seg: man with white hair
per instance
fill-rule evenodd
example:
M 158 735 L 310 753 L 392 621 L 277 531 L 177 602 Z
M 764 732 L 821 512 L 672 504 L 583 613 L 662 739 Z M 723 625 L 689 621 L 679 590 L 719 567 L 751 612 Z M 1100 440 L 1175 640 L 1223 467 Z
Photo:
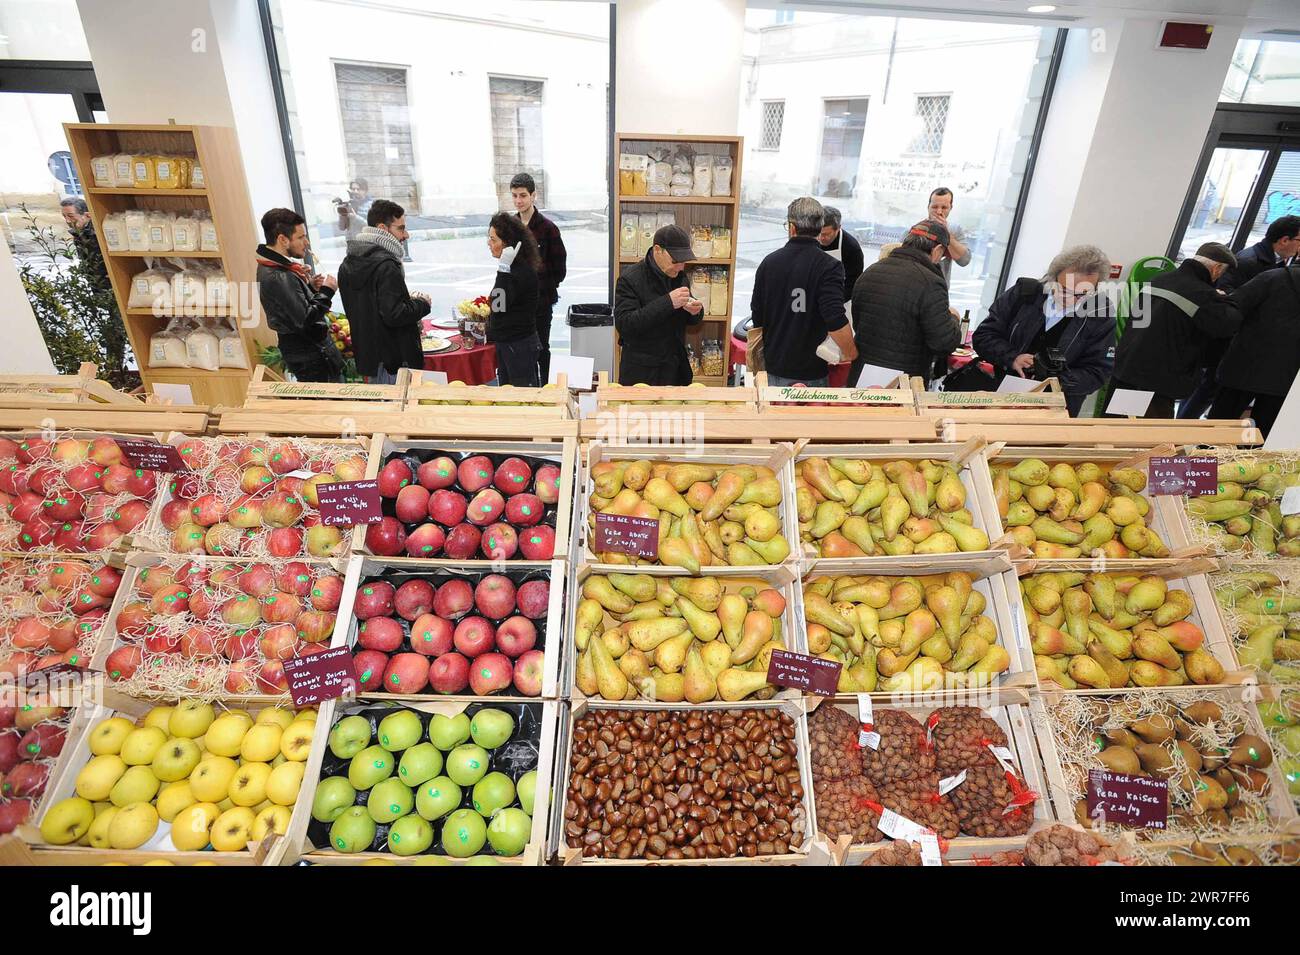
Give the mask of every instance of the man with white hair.
M 1236 258 L 1226 245 L 1216 242 L 1204 243 L 1175 270 L 1159 274 L 1141 291 L 1136 302 L 1137 308 L 1118 344 L 1113 381 L 1113 387 L 1155 392 L 1145 417 L 1174 418 L 1175 402 L 1185 400 L 1194 390 L 1205 355 L 1216 339 L 1228 340 L 1240 329 L 1242 318 L 1236 303 L 1214 285 L 1226 271 L 1236 267 Z

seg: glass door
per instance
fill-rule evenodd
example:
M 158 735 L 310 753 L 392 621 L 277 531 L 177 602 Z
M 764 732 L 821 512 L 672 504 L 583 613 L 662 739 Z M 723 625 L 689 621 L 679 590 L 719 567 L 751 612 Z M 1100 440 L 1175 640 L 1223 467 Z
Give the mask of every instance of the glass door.
M 1198 190 L 1190 219 L 1183 234 L 1176 258 L 1180 259 L 1190 255 L 1204 242 L 1216 241 L 1231 245 L 1268 157 L 1268 151 L 1263 148 L 1221 147 L 1216 147 Z
M 1300 215 L 1300 148 L 1280 150 L 1276 163 L 1258 193 L 1258 210 L 1251 222 L 1250 228 L 1240 245 L 1243 249 L 1263 239 L 1269 225 L 1279 217 Z
M 63 238 L 68 232 L 59 202 L 66 197 L 79 198 L 84 193 L 77 178 L 62 126 L 64 122 L 78 123 L 78 114 L 72 95 L 56 93 L 0 92 L 0 127 L 6 130 L 7 147 L 0 154 L 0 220 L 6 240 L 19 265 L 38 263 L 43 268 L 50 264 L 40 247 L 42 232 Z

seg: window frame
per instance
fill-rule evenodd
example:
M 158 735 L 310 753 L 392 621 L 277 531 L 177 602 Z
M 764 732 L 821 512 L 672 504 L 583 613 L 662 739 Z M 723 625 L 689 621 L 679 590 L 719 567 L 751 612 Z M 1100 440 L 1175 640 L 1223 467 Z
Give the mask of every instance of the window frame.
M 821 108 L 820 113 L 819 136 L 816 148 L 815 159 L 816 172 L 813 181 L 810 185 L 810 195 L 827 195 L 817 189 L 821 184 L 821 165 L 824 154 L 823 150 L 825 141 L 827 111 L 826 107 L 829 102 L 840 101 L 850 102 L 857 101 L 865 101 L 867 106 L 864 116 L 863 136 L 865 144 L 867 127 L 867 121 L 872 114 L 871 107 L 871 94 L 850 94 L 838 95 L 819 96 Z M 857 160 L 861 163 L 861 151 Z M 856 192 L 856 184 L 853 191 Z
M 769 99 L 760 100 L 760 144 L 755 147 L 756 151 L 769 152 L 779 152 L 783 135 L 785 108 L 787 102 L 785 98 Z M 770 105 L 781 105 L 781 119 L 777 134 L 775 146 L 763 145 L 763 135 L 766 125 L 766 117 L 765 110 Z
M 940 136 L 939 148 L 933 151 L 911 149 L 905 150 L 902 154 L 907 156 L 924 157 L 941 157 L 944 139 L 946 137 L 947 121 L 951 111 L 953 91 L 914 93 L 913 114 L 919 118 L 918 108 L 922 99 L 930 99 L 943 98 L 947 100 L 944 111 L 944 128 Z M 928 136 L 929 132 L 923 132 L 921 136 Z

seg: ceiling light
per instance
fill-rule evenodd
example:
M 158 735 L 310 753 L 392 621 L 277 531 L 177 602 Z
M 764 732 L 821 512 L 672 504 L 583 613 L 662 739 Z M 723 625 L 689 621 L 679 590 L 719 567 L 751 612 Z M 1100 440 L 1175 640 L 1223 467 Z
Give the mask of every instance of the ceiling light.
M 1057 9 L 1055 5 L 1045 4 L 1038 4 L 1027 7 L 1027 12 L 1034 14 L 1048 14 L 1053 12 Z

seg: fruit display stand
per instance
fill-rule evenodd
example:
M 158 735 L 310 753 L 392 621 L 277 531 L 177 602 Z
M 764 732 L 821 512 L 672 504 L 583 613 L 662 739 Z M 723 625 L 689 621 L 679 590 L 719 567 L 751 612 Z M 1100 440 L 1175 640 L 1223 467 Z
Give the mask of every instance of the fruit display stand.
M 1088 819 L 1085 798 L 1089 769 L 1169 778 L 1171 803 L 1166 828 L 1137 830 L 1138 843 L 1186 845 L 1205 835 L 1214 838 L 1266 838 L 1297 827 L 1296 811 L 1276 759 L 1269 748 L 1250 686 L 1230 687 L 1182 687 L 1163 694 L 1144 690 L 1112 691 L 1100 695 L 1045 692 L 1031 700 L 1031 709 L 1048 777 L 1051 798 L 1057 818 L 1086 825 L 1110 835 L 1125 828 Z M 1217 794 L 1220 810 L 1225 795 L 1231 807 L 1244 803 L 1226 818 L 1210 812 Z M 1213 777 L 1219 788 L 1204 779 L 1191 779 L 1191 774 Z M 1197 800 L 1206 800 L 1198 811 Z
M 425 380 L 426 371 L 409 371 L 409 383 L 402 406 L 405 412 L 423 415 L 435 415 L 434 408 L 440 406 L 456 406 L 461 426 L 457 434 L 463 434 L 467 429 L 481 436 L 497 436 L 499 428 L 512 421 L 524 423 L 534 427 L 533 435 L 549 435 L 547 428 L 574 418 L 574 402 L 568 386 L 568 375 L 561 373 L 557 374 L 555 383 L 536 388 L 508 386 L 466 385 L 461 381 L 441 384 Z
M 485 708 L 501 709 L 514 716 L 514 729 L 509 740 L 491 754 L 488 769 L 508 775 L 516 784 L 527 771 L 536 771 L 536 782 L 528 838 L 519 855 L 496 855 L 486 848 L 458 858 L 438 850 L 439 839 L 417 854 L 401 855 L 377 847 L 387 845 L 388 825 L 371 826 L 370 850 L 340 851 L 330 843 L 332 827 L 310 815 L 310 804 L 306 830 L 292 830 L 299 835 L 291 855 L 313 865 L 353 865 L 370 863 L 429 864 L 433 856 L 450 865 L 476 864 L 467 856 L 488 857 L 503 865 L 539 866 L 545 862 L 548 820 L 551 810 L 550 782 L 555 774 L 557 728 L 563 718 L 560 704 L 547 700 L 493 699 L 476 702 L 427 699 L 421 702 L 331 700 L 321 710 L 322 725 L 331 728 L 348 716 L 362 716 L 376 726 L 384 716 L 405 710 L 415 713 L 421 720 L 421 741 L 430 737 L 426 720 L 438 716 L 455 717 L 462 713 L 472 716 Z M 347 774 L 349 762 L 333 754 L 328 734 L 314 739 L 311 765 L 315 767 L 311 788 L 314 794 L 326 776 Z M 469 784 L 463 786 L 458 807 L 475 811 Z M 441 829 L 448 810 L 444 809 L 430 820 Z M 374 785 L 365 789 L 367 804 Z M 417 803 L 417 814 L 424 807 L 422 800 Z M 528 729 L 519 733 L 526 719 Z
M 655 575 L 689 575 L 695 572 L 687 564 L 675 565 L 620 555 L 597 555 L 593 549 L 596 514 L 594 507 L 598 477 L 620 462 L 648 462 L 650 467 L 680 464 L 706 468 L 714 472 L 713 482 L 727 467 L 741 465 L 764 467 L 774 472 L 779 491 L 779 501 L 775 506 L 780 528 L 766 543 L 782 536 L 789 547 L 787 554 L 778 560 L 740 565 L 721 563 L 716 553 L 712 559 L 719 562 L 699 565 L 699 572 L 708 575 L 750 575 L 756 567 L 795 563 L 799 558 L 792 545 L 798 538 L 797 519 L 793 490 L 793 447 L 789 445 L 708 445 L 675 453 L 672 446 L 646 446 L 610 444 L 595 440 L 584 446 L 578 485 L 580 511 L 578 524 L 581 541 L 575 540 L 575 561 L 588 564 L 598 574 L 625 572 L 634 567 L 634 572 Z M 603 562 L 601 557 L 625 557 L 626 563 Z M 750 482 L 740 491 L 741 496 L 760 482 Z M 617 483 L 622 487 L 621 475 Z
M 1194 596 L 1206 606 L 1215 605 L 1225 633 L 1242 668 L 1255 671 L 1261 681 L 1285 687 L 1300 680 L 1300 648 L 1291 637 L 1300 625 L 1300 563 L 1289 560 L 1225 561 L 1220 571 L 1194 580 Z
M 444 566 L 467 570 L 494 567 L 546 569 L 550 560 L 569 558 L 578 441 L 571 437 L 560 441 L 500 442 L 477 440 L 413 440 L 377 433 L 371 440 L 367 479 L 378 479 L 386 521 L 377 524 L 356 526 L 352 546 L 356 552 L 382 557 L 394 564 L 414 561 L 420 566 Z M 512 520 L 504 506 L 507 502 L 495 482 L 498 468 L 509 459 L 522 460 L 529 470 L 529 489 L 545 481 L 545 494 L 543 518 L 530 524 Z M 425 486 L 420 483 L 421 465 L 442 458 L 457 472 L 449 484 L 444 474 L 436 481 L 428 475 L 424 482 L 437 486 L 420 513 L 409 521 L 398 521 L 396 497 L 408 486 Z M 486 556 L 487 532 L 503 522 L 519 530 L 516 541 L 521 558 L 511 555 L 494 561 Z M 467 517 L 470 498 L 492 490 L 501 505 L 492 522 L 474 523 Z M 462 483 L 460 464 L 481 457 L 492 470 L 465 477 L 473 484 L 472 490 Z M 548 553 L 544 534 L 526 542 L 518 540 L 519 534 L 541 527 L 553 529 L 553 545 Z M 434 497 L 443 491 L 460 499 L 458 504 L 444 494 L 449 511 L 440 523 L 430 511 L 442 503 Z M 430 527 L 437 544 L 417 545 L 421 527 Z M 373 543 L 381 531 L 389 535 L 387 553 L 382 553 Z M 461 540 L 466 546 L 455 544 L 450 554 L 445 547 Z M 402 462 L 395 472 L 385 473 L 396 462 Z M 466 527 L 473 529 L 458 537 L 456 532 Z M 415 529 L 408 537 L 407 524 Z
M 62 761 L 58 778 L 52 779 L 47 799 L 34 823 L 21 828 L 20 833 L 38 858 L 38 863 L 84 866 L 118 862 L 133 864 L 164 860 L 180 865 L 211 863 L 222 865 L 283 865 L 294 861 L 289 849 L 298 842 L 310 816 L 312 785 L 319 773 L 320 761 L 315 737 L 328 732 L 325 723 L 313 729 L 313 745 L 305 760 L 302 781 L 284 834 L 255 842 L 246 842 L 242 848 L 221 851 L 176 849 L 171 837 L 171 823 L 158 820 L 153 834 L 133 849 L 98 848 L 73 844 L 56 845 L 47 840 L 40 827 L 62 801 L 77 796 L 77 779 L 92 758 L 91 733 L 98 724 L 112 717 L 122 717 L 138 725 L 155 706 L 155 702 L 141 700 L 107 689 L 100 704 L 79 708 L 77 715 L 78 733 L 67 740 L 68 760 Z M 226 710 L 220 703 L 215 708 L 217 717 Z M 262 707 L 253 707 L 260 714 Z
M 816 837 L 806 712 L 802 701 L 790 699 L 752 702 L 712 703 L 682 708 L 632 701 L 617 703 L 583 699 L 572 704 L 556 761 L 552 831 L 560 862 L 566 865 L 631 866 L 647 865 L 828 865 L 830 855 Z M 743 853 L 745 834 L 755 828 L 745 824 L 733 829 L 733 822 L 749 813 L 757 819 L 752 803 L 738 793 L 744 791 L 750 799 L 772 801 L 759 787 L 770 785 L 763 768 L 772 761 L 753 753 L 728 763 L 719 760 L 701 773 L 716 782 L 725 802 L 719 807 L 707 806 L 700 816 L 704 823 L 689 817 L 677 834 L 643 836 L 639 854 L 631 843 L 634 834 L 651 828 L 648 822 L 641 830 L 630 820 L 619 841 L 628 843 L 628 849 L 612 851 L 613 858 L 594 856 L 595 844 L 584 841 L 586 833 L 595 831 L 599 844 L 618 834 L 586 829 L 579 820 L 582 812 L 574 793 L 598 796 L 601 784 L 621 793 L 628 790 L 621 777 L 602 777 L 599 785 L 587 773 L 594 772 L 595 760 L 579 753 L 574 733 L 590 715 L 613 714 L 614 726 L 640 733 L 649 763 L 657 765 L 656 754 L 650 750 L 654 743 L 638 727 L 639 720 L 685 721 L 684 732 L 692 732 L 691 720 L 701 724 L 694 731 L 703 732 L 704 720 L 746 721 L 748 713 L 774 711 L 792 721 L 793 759 L 787 752 L 778 759 L 787 767 L 776 774 L 798 773 L 798 791 L 786 777 L 777 784 L 785 791 L 781 818 L 798 841 L 790 841 L 786 852 L 761 852 L 752 843 L 753 855 Z M 665 779 L 663 797 L 657 795 L 658 785 L 647 787 L 662 818 L 674 814 L 687 818 L 685 805 L 693 797 L 689 783 L 672 790 Z M 689 841 L 697 843 L 700 858 L 680 858 L 667 854 L 672 849 L 681 850 Z M 733 854 L 708 856 L 708 845 L 730 848 L 727 838 L 737 843 Z M 663 840 L 665 853 L 656 853 L 651 838 Z M 708 808 L 715 813 L 708 838 L 702 832 L 709 824 Z M 697 759 L 683 751 L 677 762 Z M 723 828 L 723 840 L 716 839 L 717 828 Z M 753 739 L 741 746 L 763 745 Z M 765 722 L 777 719 L 764 715 Z
M 931 562 L 934 570 L 970 556 L 993 556 L 1001 550 L 1001 543 L 995 543 L 996 520 L 986 511 L 991 492 L 982 440 L 973 439 L 961 444 L 940 444 L 930 443 L 899 445 L 829 444 L 797 443 L 794 465 L 796 498 L 799 502 L 798 518 L 808 517 L 800 522 L 801 558 L 806 568 L 821 572 L 864 573 L 898 560 L 914 563 L 912 554 L 862 556 L 846 556 L 854 551 L 861 555 L 864 549 L 840 531 L 850 519 L 860 523 L 859 528 L 866 528 L 879 505 L 855 516 L 852 512 L 856 500 L 840 507 L 848 515 L 830 514 L 836 501 L 827 497 L 827 482 L 838 480 L 834 462 L 863 462 L 860 477 L 866 478 L 868 468 L 885 468 L 892 462 L 918 463 L 927 459 L 955 472 L 961 488 L 952 490 L 960 499 L 959 509 L 969 510 L 975 534 L 966 541 L 971 550 L 959 550 L 960 542 L 953 539 L 954 550 L 947 552 L 914 554 Z M 946 532 L 933 516 L 948 520 L 948 513 L 933 503 L 928 512 L 932 537 Z M 828 530 L 817 536 L 817 513 L 825 510 Z M 833 540 L 831 550 L 840 556 L 819 556 Z M 854 482 L 859 498 L 868 481 Z M 889 484 L 898 485 L 898 481 L 886 475 Z M 883 549 L 880 540 L 875 540 L 874 548 Z M 906 524 L 897 531 L 906 537 Z
M 1218 459 L 1218 493 L 1210 495 L 1175 500 L 1187 516 L 1180 526 L 1180 545 L 1206 547 L 1212 553 L 1238 559 L 1259 560 L 1292 559 L 1300 556 L 1300 517 L 1283 514 L 1282 499 L 1288 487 L 1300 484 L 1300 453 L 1293 451 L 1263 451 L 1226 447 L 1214 447 L 1186 452 Z
M 769 384 L 767 372 L 761 370 L 755 377 L 759 411 L 765 416 L 786 416 L 800 418 L 822 417 L 843 419 L 846 426 L 853 427 L 869 417 L 875 426 L 877 418 L 916 418 L 916 397 L 906 376 L 901 376 L 885 387 L 843 388 L 796 386 L 774 386 Z
M 1005 421 L 1012 416 L 1021 421 L 1056 421 L 1069 419 L 1065 396 L 1056 377 L 1035 384 L 1030 390 L 1023 392 L 949 391 L 939 392 L 926 390 L 923 379 L 912 377 L 911 382 L 918 415 L 965 423 L 988 421 Z
M 622 594 L 586 564 L 576 568 L 567 609 L 561 695 L 574 701 L 616 702 L 625 698 L 602 696 L 601 684 L 594 661 L 584 661 L 578 638 L 588 646 L 608 631 L 625 633 L 630 644 L 630 629 L 641 619 L 669 620 L 664 586 L 673 594 L 679 613 L 691 587 L 701 588 L 708 597 L 700 602 L 711 606 L 713 597 L 726 600 L 732 611 L 730 615 L 719 606 L 717 611 L 687 609 L 701 631 L 689 628 L 658 645 L 687 640 L 670 671 L 661 671 L 657 648 L 623 647 L 617 657 L 610 651 L 610 661 L 624 678 L 613 677 L 614 682 L 636 691 L 635 699 L 671 708 L 685 708 L 711 702 L 738 702 L 768 689 L 778 698 L 799 699 L 799 691 L 774 687 L 750 674 L 765 674 L 772 650 L 780 640 L 780 649 L 808 653 L 798 600 L 797 573 L 790 565 L 750 569 L 747 576 L 646 578 L 660 595 L 653 598 L 663 606 L 663 616 L 655 618 L 615 614 L 591 594 L 606 598 L 605 603 Z M 760 609 L 741 593 L 749 587 L 756 592 L 772 589 L 780 595 L 779 636 L 759 617 L 750 617 Z M 596 693 L 585 693 L 578 681 L 578 669 L 590 662 L 597 681 Z M 703 657 L 710 645 L 730 647 L 724 662 Z M 628 655 L 634 649 L 642 656 L 647 672 L 639 676 Z M 664 673 L 683 673 L 681 687 L 671 677 L 665 682 Z M 699 687 L 687 693 L 686 678 L 698 681 Z M 718 630 L 710 640 L 702 638 L 716 626 Z M 717 679 L 725 672 L 727 684 L 720 686 Z M 644 611 L 647 602 L 638 602 L 637 611 Z
M 1031 694 L 1025 689 L 1004 688 L 978 698 L 955 694 L 899 705 L 895 702 L 873 708 L 874 729 L 882 734 L 877 750 L 858 746 L 861 714 L 855 703 L 811 698 L 808 704 L 814 810 L 819 838 L 837 865 L 857 866 L 891 843 L 876 827 L 880 817 L 868 801 L 892 810 L 940 836 L 945 860 L 970 860 L 1000 852 L 1021 850 L 1030 834 L 1054 821 L 1030 707 Z M 1012 785 L 990 746 L 1005 746 L 1017 781 Z M 984 831 L 1004 833 L 979 836 L 961 828 L 965 819 L 982 821 Z M 968 777 L 940 797 L 939 782 L 964 772 Z M 966 791 L 980 787 L 990 805 L 981 807 L 978 797 L 967 804 Z M 945 718 L 960 721 L 949 735 L 943 732 Z M 870 773 L 857 757 L 872 753 Z M 854 837 L 870 833 L 876 841 L 854 841 Z M 904 737 L 913 729 L 918 736 L 914 743 Z
M 339 411 L 339 402 L 358 402 L 358 408 L 367 411 L 402 411 L 411 372 L 405 368 L 399 370 L 395 384 L 374 384 L 362 382 L 337 383 L 288 381 L 275 377 L 265 365 L 259 364 L 254 370 L 243 403 L 243 408 L 265 412 L 278 411 L 292 415 L 317 412 L 328 413 Z
M 816 570 L 805 572 L 799 602 L 805 618 L 804 636 L 810 652 L 827 657 L 834 656 L 847 666 L 841 677 L 841 690 L 834 698 L 845 703 L 868 691 L 876 701 L 907 699 L 943 691 L 975 690 L 989 687 L 1009 689 L 1035 687 L 1034 660 L 1029 645 L 1013 562 L 1004 551 L 985 555 L 960 555 L 960 559 L 936 567 L 928 558 L 896 558 L 887 566 L 837 571 L 834 562 L 821 562 Z M 971 621 L 952 628 L 960 634 L 956 644 L 949 637 L 950 652 L 945 659 L 931 657 L 922 641 L 917 659 L 898 672 L 893 683 L 879 669 L 882 651 L 894 652 L 887 646 L 876 646 L 869 671 L 876 676 L 875 688 L 869 691 L 857 684 L 849 650 L 841 648 L 834 654 L 823 645 L 839 634 L 842 640 L 863 636 L 860 623 L 851 635 L 827 626 L 845 603 L 871 605 L 877 602 L 852 594 L 852 589 L 864 590 L 871 581 L 885 581 L 892 600 L 897 586 L 906 578 L 926 587 L 952 585 L 945 576 L 953 573 L 969 577 L 971 590 L 982 597 L 982 615 L 993 625 L 994 635 L 979 634 L 984 644 L 961 646 L 960 639 L 971 627 Z M 923 597 L 903 623 L 928 628 L 935 639 L 946 635 L 931 602 Z M 978 653 L 958 669 L 948 668 L 952 652 L 958 657 Z M 886 619 L 901 619 L 904 615 L 895 613 Z M 972 680 L 969 673 L 981 674 Z
M 541 568 L 496 565 L 475 571 L 410 562 L 394 563 L 386 559 L 354 556 L 348 564 L 340 622 L 330 646 L 353 649 L 362 699 L 420 702 L 436 699 L 528 701 L 537 697 L 557 699 L 567 640 L 564 606 L 567 563 L 556 558 Z M 479 694 L 471 672 L 483 655 L 503 658 L 486 661 L 493 668 L 535 663 L 522 657 L 535 649 L 544 655 L 535 693 L 525 693 L 510 678 L 512 670 L 506 668 L 504 685 Z M 411 680 L 391 677 L 388 665 L 401 658 L 417 658 L 424 666 L 426 683 L 413 690 L 402 684 Z M 501 647 L 502 623 L 518 616 L 530 623 L 536 642 L 519 651 L 528 634 L 510 635 L 517 643 Z M 517 606 L 517 590 L 533 580 L 546 583 L 545 603 L 521 607 Z M 361 628 L 378 629 L 372 621 L 387 620 L 386 629 L 362 641 Z M 464 667 L 438 667 L 439 684 L 432 686 L 432 666 L 445 657 L 444 664 L 464 663 Z M 467 621 L 487 621 L 487 629 L 474 634 Z M 495 587 L 504 577 L 512 587 Z M 402 586 L 413 581 L 419 582 L 403 593 Z M 484 579 L 490 582 L 479 594 Z

